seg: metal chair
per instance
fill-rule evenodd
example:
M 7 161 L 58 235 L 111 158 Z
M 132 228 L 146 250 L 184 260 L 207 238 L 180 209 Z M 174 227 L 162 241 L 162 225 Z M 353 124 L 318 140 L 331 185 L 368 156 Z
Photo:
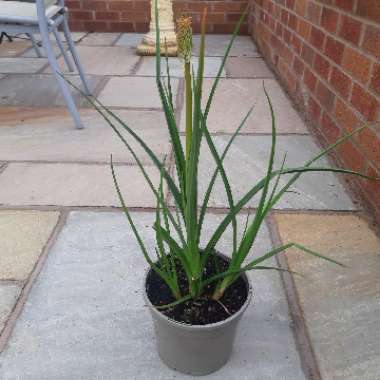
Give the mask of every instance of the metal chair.
M 37 42 L 34 37 L 35 34 L 40 34 L 42 39 L 42 44 L 45 50 L 48 60 L 59 86 L 67 106 L 74 120 L 76 128 L 81 129 L 83 128 L 78 111 L 67 83 L 62 76 L 50 38 L 50 33 L 54 34 L 57 44 L 68 67 L 69 71 L 73 72 L 75 70 L 71 60 L 66 51 L 57 28 L 61 26 L 71 54 L 83 84 L 84 90 L 87 95 L 91 95 L 91 91 L 87 81 L 70 33 L 67 18 L 67 9 L 64 4 L 64 0 L 38 0 L 34 3 L 17 1 L 0 0 L 0 32 L 4 32 L 10 35 L 16 35 L 24 32 L 31 40 L 38 56 L 41 58 L 42 54 Z

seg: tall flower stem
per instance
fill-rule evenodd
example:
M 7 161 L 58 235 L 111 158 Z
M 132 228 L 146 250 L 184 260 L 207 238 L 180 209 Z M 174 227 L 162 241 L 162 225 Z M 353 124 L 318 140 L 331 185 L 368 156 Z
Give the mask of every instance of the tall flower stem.
M 186 106 L 186 161 L 188 161 L 190 154 L 191 145 L 192 137 L 192 115 L 193 109 L 192 86 L 192 82 L 190 62 L 185 62 L 185 92 L 186 100 L 185 98 Z

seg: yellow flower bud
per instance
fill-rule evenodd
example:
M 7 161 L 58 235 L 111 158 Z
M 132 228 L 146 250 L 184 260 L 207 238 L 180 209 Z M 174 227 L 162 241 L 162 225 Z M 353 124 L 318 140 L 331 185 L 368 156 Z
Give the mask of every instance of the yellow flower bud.
M 178 53 L 179 57 L 183 58 L 185 62 L 190 62 L 191 58 L 192 50 L 192 30 L 191 26 L 192 22 L 192 17 L 181 16 L 177 21 L 177 35 Z

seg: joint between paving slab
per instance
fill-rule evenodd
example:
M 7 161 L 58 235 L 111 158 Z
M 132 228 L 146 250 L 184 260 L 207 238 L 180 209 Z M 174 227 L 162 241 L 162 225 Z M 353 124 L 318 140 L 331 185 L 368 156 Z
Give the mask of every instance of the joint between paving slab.
M 6 162 L 1 162 L 0 165 L 0 175 L 5 171 L 8 166 L 8 163 Z
M 16 285 L 20 287 L 22 287 L 24 285 L 25 281 L 15 279 L 11 279 L 11 278 L 9 279 L 0 279 L 0 286 L 5 285 Z
M 139 58 L 132 68 L 131 68 L 130 72 L 128 76 L 136 76 L 137 71 L 139 70 L 143 62 L 143 57 L 139 57 Z
M 55 226 L 41 252 L 27 280 L 25 281 L 20 294 L 9 316 L 6 321 L 0 337 L 0 354 L 4 351 L 11 335 L 18 317 L 21 313 L 26 302 L 31 289 L 43 267 L 51 248 L 55 242 L 59 234 L 66 223 L 67 217 L 69 213 L 68 211 L 62 210 L 59 215 L 58 220 Z
M 312 380 L 322 380 L 321 374 L 319 369 L 318 364 L 310 337 L 306 322 L 304 318 L 303 311 L 299 301 L 298 293 L 292 274 L 282 270 L 280 273 L 281 280 L 283 285 L 289 308 L 290 317 L 292 322 L 291 326 L 299 355 L 302 369 L 307 379 Z M 279 246 L 283 244 L 281 240 L 277 224 L 272 213 L 270 213 L 266 219 L 266 223 L 270 233 L 270 239 L 275 247 Z M 279 267 L 283 269 L 288 270 L 287 260 L 285 255 L 276 255 L 276 260 Z
M 7 161 L 4 161 L 5 165 L 14 164 L 12 163 L 21 164 L 19 163 L 27 164 L 46 165 L 53 164 L 51 165 L 57 164 L 78 165 L 99 166 L 110 165 L 110 161 L 86 161 L 74 160 L 70 161 L 66 160 L 65 161 L 57 160 L 11 160 Z M 138 164 L 134 162 L 124 162 L 121 161 L 112 163 L 115 166 L 137 166 Z M 144 167 L 149 166 L 147 167 L 155 166 L 153 162 L 142 163 Z M 0 175 L 2 170 L 0 166 Z

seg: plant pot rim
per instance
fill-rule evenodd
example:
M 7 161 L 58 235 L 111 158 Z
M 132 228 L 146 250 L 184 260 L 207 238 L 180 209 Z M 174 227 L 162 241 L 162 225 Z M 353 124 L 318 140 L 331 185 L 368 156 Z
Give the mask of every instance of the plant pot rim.
M 147 277 L 152 268 L 148 267 L 145 273 L 143 285 L 143 293 L 145 301 L 147 305 L 153 313 L 161 319 L 174 326 L 189 330 L 201 330 L 216 329 L 225 325 L 240 317 L 244 313 L 251 301 L 252 297 L 252 289 L 251 282 L 249 278 L 245 272 L 242 273 L 242 276 L 247 286 L 247 297 L 244 303 L 238 311 L 232 315 L 225 319 L 221 321 L 204 325 L 192 325 L 177 321 L 166 316 L 157 309 L 151 302 L 148 297 L 146 290 L 146 285 Z M 215 252 L 220 256 L 230 261 L 229 257 L 219 252 Z

